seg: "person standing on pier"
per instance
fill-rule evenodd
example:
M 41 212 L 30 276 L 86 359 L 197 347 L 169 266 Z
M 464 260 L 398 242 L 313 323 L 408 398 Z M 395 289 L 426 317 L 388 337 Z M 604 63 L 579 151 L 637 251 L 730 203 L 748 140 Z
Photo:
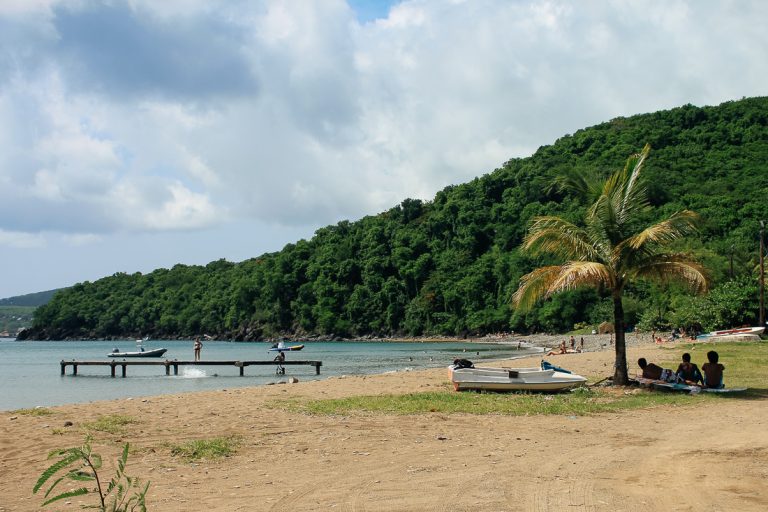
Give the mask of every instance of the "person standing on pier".
M 203 345 L 201 340 L 200 337 L 196 337 L 194 343 L 194 358 L 195 362 L 200 360 L 201 350 Z

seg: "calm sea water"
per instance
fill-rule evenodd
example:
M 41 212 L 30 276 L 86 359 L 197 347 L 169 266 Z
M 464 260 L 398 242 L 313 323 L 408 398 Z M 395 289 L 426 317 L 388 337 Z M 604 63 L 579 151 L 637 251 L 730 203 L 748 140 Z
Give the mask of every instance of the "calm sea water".
M 239 377 L 239 368 L 226 366 L 208 367 L 179 367 L 179 376 L 166 376 L 164 367 L 128 367 L 126 379 L 121 377 L 119 367 L 115 378 L 111 378 L 109 367 L 78 367 L 78 376 L 71 376 L 71 366 L 64 377 L 60 375 L 60 360 L 110 360 L 105 355 L 115 347 L 126 351 L 135 350 L 135 342 L 95 341 L 21 342 L 0 340 L 0 410 L 8 410 L 102 400 L 263 385 L 280 381 L 293 376 L 301 381 L 322 379 L 333 376 L 372 374 L 448 366 L 457 356 L 476 361 L 522 356 L 538 351 L 534 348 L 517 349 L 517 345 L 439 342 L 409 343 L 335 342 L 306 342 L 303 351 L 286 353 L 289 360 L 322 360 L 321 376 L 317 376 L 313 366 L 287 366 L 285 376 L 276 376 L 272 366 L 245 368 L 245 377 Z M 266 343 L 237 343 L 209 341 L 204 344 L 201 358 L 205 360 L 271 360 L 276 354 L 267 350 L 271 346 Z M 168 352 L 161 359 L 192 360 L 192 341 L 149 341 L 146 348 L 167 348 Z

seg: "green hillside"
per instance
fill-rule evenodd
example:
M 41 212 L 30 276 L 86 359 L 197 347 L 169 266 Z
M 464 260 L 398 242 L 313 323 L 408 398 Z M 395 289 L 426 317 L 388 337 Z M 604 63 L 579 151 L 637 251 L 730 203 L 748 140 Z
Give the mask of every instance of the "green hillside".
M 642 285 L 627 290 L 625 308 L 628 325 L 658 326 L 679 325 L 708 329 L 735 323 L 754 323 L 757 316 L 756 277 L 759 219 L 768 219 L 768 206 L 763 196 L 768 189 L 768 98 L 754 98 L 703 108 L 688 105 L 667 111 L 616 119 L 564 137 L 527 158 L 509 160 L 499 169 L 465 184 L 447 187 L 428 202 L 409 199 L 382 214 L 319 229 L 310 241 L 301 240 L 277 252 L 238 263 L 215 261 L 203 267 L 178 265 L 146 274 L 119 274 L 93 282 L 80 283 L 60 293 L 36 311 L 32 338 L 139 336 L 184 337 L 203 332 L 224 339 L 257 339 L 277 335 L 367 336 L 439 334 L 462 335 L 511 330 L 561 332 L 611 319 L 610 300 L 591 290 L 569 292 L 544 302 L 522 316 L 511 309 L 510 300 L 520 277 L 542 262 L 519 255 L 518 248 L 532 217 L 551 213 L 579 223 L 586 204 L 549 186 L 555 177 L 574 170 L 604 175 L 623 166 L 628 156 L 649 143 L 653 149 L 644 170 L 653 206 L 648 222 L 686 208 L 698 212 L 706 222 L 699 240 L 681 249 L 694 252 L 711 271 L 713 289 L 708 297 L 696 298 L 683 291 Z
M 45 291 L 0 299 L 0 306 L 14 306 L 33 307 L 37 307 L 47 303 L 59 290 L 59 289 Z

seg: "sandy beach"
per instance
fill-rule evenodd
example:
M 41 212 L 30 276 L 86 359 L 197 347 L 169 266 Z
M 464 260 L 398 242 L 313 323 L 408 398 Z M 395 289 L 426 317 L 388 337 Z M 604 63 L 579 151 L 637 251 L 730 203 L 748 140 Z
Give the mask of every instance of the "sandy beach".
M 80 426 L 103 415 L 120 414 L 137 419 L 124 434 L 96 433 L 93 444 L 111 470 L 123 442 L 132 443 L 127 473 L 151 480 L 147 509 L 157 511 L 551 511 L 762 511 L 768 509 L 768 407 L 763 399 L 720 400 L 715 411 L 698 406 L 668 406 L 588 416 L 509 416 L 430 413 L 421 415 L 353 414 L 346 416 L 310 416 L 267 406 L 279 400 L 341 397 L 441 390 L 450 389 L 446 369 L 360 377 L 332 378 L 320 381 L 54 407 L 50 416 L 34 416 L 10 412 L 0 413 L 0 512 L 39 510 L 42 498 L 30 492 L 38 476 L 50 463 L 45 457 L 50 449 L 80 445 L 85 435 Z M 236 453 L 229 458 L 191 463 L 171 454 L 169 443 L 236 435 L 241 441 Z M 590 338 L 590 352 L 555 356 L 556 362 L 595 381 L 611 374 L 614 353 L 597 338 Z M 661 347 L 630 340 L 629 361 L 642 356 L 654 361 L 665 356 Z M 49 510 L 77 510 L 80 503 L 94 503 L 87 498 L 74 498 L 69 505 L 49 505 Z M 539 357 L 504 363 L 516 366 L 536 365 Z

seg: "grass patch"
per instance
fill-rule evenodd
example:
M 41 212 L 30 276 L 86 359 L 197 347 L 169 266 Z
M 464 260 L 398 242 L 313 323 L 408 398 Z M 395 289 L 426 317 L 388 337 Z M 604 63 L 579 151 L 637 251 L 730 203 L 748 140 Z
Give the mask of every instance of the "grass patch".
M 301 413 L 325 415 L 380 414 L 396 414 L 403 415 L 433 413 L 493 414 L 517 416 L 542 415 L 587 415 L 641 408 L 696 405 L 724 399 L 768 399 L 768 377 L 764 374 L 768 364 L 768 343 L 738 343 L 699 344 L 683 345 L 671 350 L 657 363 L 664 367 L 676 369 L 684 352 L 691 353 L 693 362 L 701 366 L 706 359 L 706 351 L 716 350 L 726 368 L 725 374 L 726 384 L 730 387 L 749 387 L 747 394 L 717 395 L 704 393 L 697 395 L 653 391 L 637 388 L 581 388 L 572 392 L 559 394 L 454 392 L 446 385 L 445 391 L 393 395 L 357 396 L 338 399 L 302 400 L 271 402 L 268 406 Z
M 10 411 L 10 414 L 15 414 L 20 415 L 37 417 L 42 416 L 47 416 L 52 415 L 55 413 L 49 409 L 39 407 L 37 408 L 25 409 L 21 409 Z
M 170 445 L 171 455 L 180 456 L 190 461 L 205 459 L 209 460 L 228 457 L 234 454 L 240 441 L 234 437 L 216 437 L 218 438 L 195 440 L 178 445 Z
M 752 394 L 768 394 L 768 376 L 766 372 L 768 365 L 768 342 L 736 342 L 720 343 L 700 343 L 680 345 L 666 352 L 664 357 L 658 364 L 666 368 L 676 369 L 684 352 L 690 353 L 692 362 L 701 367 L 707 361 L 706 354 L 710 349 L 719 353 L 719 362 L 725 366 L 724 379 L 727 387 L 744 387 L 751 388 Z
M 458 413 L 482 415 L 493 414 L 516 416 L 545 415 L 573 415 L 577 416 L 664 405 L 684 405 L 713 398 L 709 396 L 692 396 L 668 393 L 656 393 L 639 389 L 584 389 L 575 392 L 558 394 L 518 393 L 486 393 L 445 391 L 396 395 L 361 396 L 337 399 L 285 402 L 283 406 L 295 412 L 325 415 L 346 415 L 358 413 L 379 414 L 397 414 L 402 415 L 432 413 Z
M 94 431 L 105 432 L 113 434 L 120 434 L 125 432 L 127 426 L 138 422 L 134 418 L 124 415 L 105 415 L 92 422 L 83 423 L 83 428 L 90 431 Z

